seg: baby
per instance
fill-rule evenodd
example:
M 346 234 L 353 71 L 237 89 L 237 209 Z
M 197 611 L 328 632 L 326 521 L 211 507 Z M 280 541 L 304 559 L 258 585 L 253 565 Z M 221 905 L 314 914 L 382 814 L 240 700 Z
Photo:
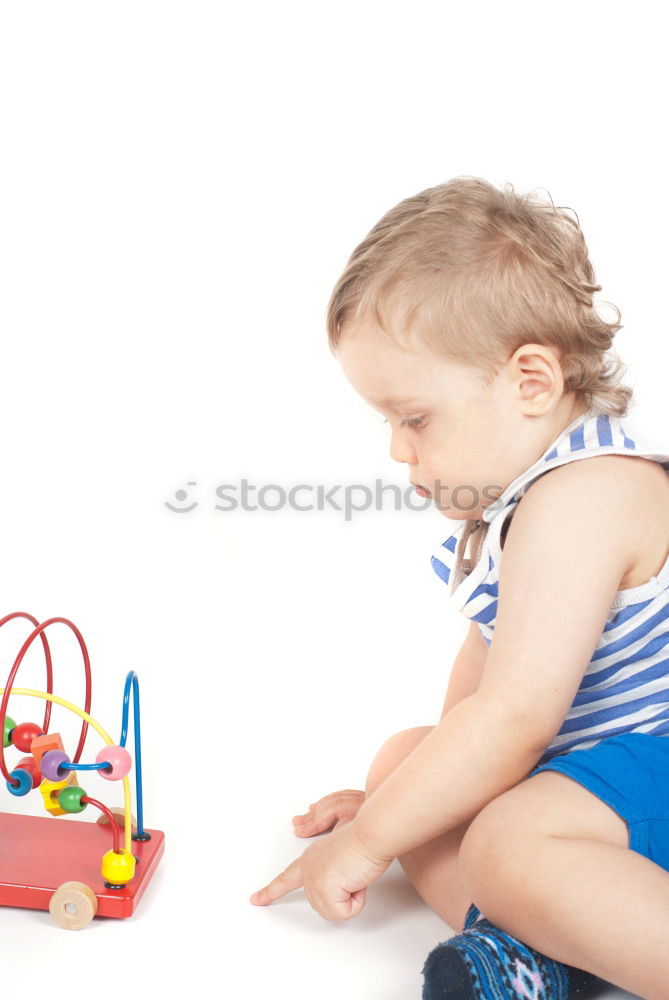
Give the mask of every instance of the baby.
M 526 997 L 567 1000 L 602 979 L 649 1000 L 669 1000 L 669 491 L 669 454 L 640 449 L 622 428 L 633 390 L 619 383 L 624 367 L 610 347 L 620 324 L 605 321 L 594 308 L 595 276 L 579 224 L 563 208 L 477 178 L 459 177 L 406 199 L 386 214 L 355 249 L 330 298 L 327 320 L 330 346 L 352 386 L 391 426 L 391 452 L 422 496 L 430 496 L 455 530 L 431 558 L 433 568 L 471 625 L 453 666 L 439 723 L 397 733 L 382 746 L 370 768 L 365 792 L 346 790 L 326 796 L 294 820 L 297 836 L 308 837 L 330 830 L 250 900 L 262 906 L 300 887 L 323 918 L 343 921 L 361 912 L 368 888 L 396 858 L 422 898 L 450 927 L 463 929 L 430 952 L 423 969 L 423 1000 Z

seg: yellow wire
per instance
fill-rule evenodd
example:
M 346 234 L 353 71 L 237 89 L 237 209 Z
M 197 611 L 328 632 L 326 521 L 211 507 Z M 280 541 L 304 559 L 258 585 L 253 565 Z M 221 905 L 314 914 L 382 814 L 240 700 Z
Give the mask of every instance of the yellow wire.
M 10 694 L 33 696 L 54 702 L 67 708 L 92 725 L 107 745 L 114 745 L 112 740 L 104 729 L 87 713 L 68 701 L 49 693 L 30 689 L 22 689 L 12 688 Z M 132 826 L 130 785 L 127 775 L 123 780 L 124 793 L 125 851 L 131 854 L 131 830 Z M 4 694 L 6 688 L 0 688 L 0 695 Z

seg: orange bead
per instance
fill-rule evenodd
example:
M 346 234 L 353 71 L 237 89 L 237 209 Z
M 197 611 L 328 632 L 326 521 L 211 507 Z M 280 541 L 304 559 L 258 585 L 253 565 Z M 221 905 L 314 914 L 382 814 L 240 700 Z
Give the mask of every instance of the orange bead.
M 31 752 L 38 766 L 41 766 L 41 759 L 44 753 L 53 750 L 59 750 L 64 751 L 64 747 L 59 733 L 50 733 L 39 736 L 32 741 Z

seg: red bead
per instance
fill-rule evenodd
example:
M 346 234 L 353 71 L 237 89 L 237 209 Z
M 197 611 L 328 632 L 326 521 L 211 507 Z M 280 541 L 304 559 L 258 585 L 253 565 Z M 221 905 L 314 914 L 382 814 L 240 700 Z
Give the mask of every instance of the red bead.
M 12 732 L 11 737 L 12 744 L 18 749 L 24 753 L 29 753 L 31 749 L 32 740 L 42 735 L 42 729 L 36 723 L 27 722 L 15 726 Z
M 16 767 L 21 768 L 29 772 L 32 777 L 32 789 L 37 788 L 40 784 L 42 780 L 42 776 L 39 768 L 36 762 L 32 756 L 28 756 L 20 759 Z
M 96 763 L 108 762 L 112 765 L 111 769 L 107 768 L 98 770 L 98 774 L 102 777 L 108 780 L 119 780 L 127 776 L 132 766 L 132 760 L 129 753 L 125 748 L 118 745 L 110 745 L 103 748 L 98 754 L 96 758 Z

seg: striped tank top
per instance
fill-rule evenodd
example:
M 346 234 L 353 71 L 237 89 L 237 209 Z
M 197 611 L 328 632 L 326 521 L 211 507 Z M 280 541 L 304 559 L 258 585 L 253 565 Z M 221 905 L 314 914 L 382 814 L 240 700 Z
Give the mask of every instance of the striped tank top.
M 669 556 L 658 574 L 641 585 L 617 592 L 600 639 L 560 730 L 537 764 L 544 763 L 557 754 L 590 747 L 607 737 L 631 731 L 669 737 Z M 628 437 L 619 418 L 590 409 L 566 427 L 534 464 L 516 478 L 483 513 L 483 521 L 464 520 L 432 556 L 432 568 L 447 585 L 455 608 L 477 624 L 488 647 L 494 633 L 497 605 L 500 563 L 505 535 L 517 504 L 530 486 L 544 473 L 566 463 L 598 455 L 631 455 L 659 462 L 669 475 L 669 454 L 637 449 L 635 442 Z M 469 538 L 478 527 L 482 528 L 481 540 L 473 561 L 464 557 Z

